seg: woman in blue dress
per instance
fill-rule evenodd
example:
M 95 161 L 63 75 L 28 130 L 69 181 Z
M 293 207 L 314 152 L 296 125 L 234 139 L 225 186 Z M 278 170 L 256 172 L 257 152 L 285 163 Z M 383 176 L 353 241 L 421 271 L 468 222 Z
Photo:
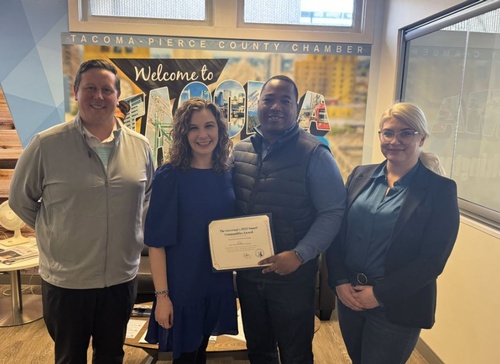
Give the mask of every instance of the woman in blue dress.
M 227 126 L 218 108 L 213 103 L 196 98 L 185 102 L 175 113 L 172 134 L 173 141 L 170 147 L 168 161 L 156 171 L 153 183 L 153 189 L 145 229 L 145 242 L 149 248 L 149 257 L 156 296 L 146 338 L 149 343 L 159 343 L 159 351 L 173 351 L 174 364 L 187 363 L 205 363 L 208 340 L 211 335 L 237 334 L 236 297 L 233 282 L 232 272 L 213 272 L 209 249 L 208 226 L 212 220 L 232 217 L 235 213 L 235 200 L 229 163 L 229 156 L 232 145 L 227 132 Z

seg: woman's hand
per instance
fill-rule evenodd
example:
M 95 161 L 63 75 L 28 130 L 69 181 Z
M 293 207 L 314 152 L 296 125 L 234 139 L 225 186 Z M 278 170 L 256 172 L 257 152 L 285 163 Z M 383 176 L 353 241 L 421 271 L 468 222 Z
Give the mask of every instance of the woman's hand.
M 345 283 L 335 287 L 336 289 L 337 295 L 340 301 L 346 306 L 355 311 L 361 311 L 365 309 L 362 303 L 358 301 L 358 300 L 355 296 L 356 292 L 354 287 L 349 283 Z
M 375 296 L 373 292 L 373 286 L 365 285 L 359 285 L 352 288 L 356 291 L 353 295 L 357 302 L 363 305 L 364 309 L 372 309 L 378 307 L 380 305 Z
M 164 328 L 167 329 L 172 327 L 174 319 L 173 305 L 170 299 L 167 295 L 162 295 L 157 297 L 155 312 L 155 318 L 159 325 Z

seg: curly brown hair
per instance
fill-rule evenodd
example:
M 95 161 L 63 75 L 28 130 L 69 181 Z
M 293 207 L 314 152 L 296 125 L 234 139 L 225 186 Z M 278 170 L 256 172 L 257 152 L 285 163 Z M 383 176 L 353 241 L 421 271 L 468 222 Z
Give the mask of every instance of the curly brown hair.
M 182 104 L 175 112 L 173 123 L 173 128 L 171 132 L 172 142 L 169 148 L 169 153 L 165 163 L 169 163 L 178 168 L 185 170 L 191 169 L 192 150 L 188 141 L 189 126 L 193 113 L 207 108 L 214 115 L 218 128 L 218 143 L 213 152 L 212 157 L 213 170 L 217 173 L 222 173 L 230 168 L 230 163 L 229 158 L 232 147 L 232 142 L 229 137 L 227 123 L 219 108 L 213 103 L 207 100 L 199 98 L 191 98 Z

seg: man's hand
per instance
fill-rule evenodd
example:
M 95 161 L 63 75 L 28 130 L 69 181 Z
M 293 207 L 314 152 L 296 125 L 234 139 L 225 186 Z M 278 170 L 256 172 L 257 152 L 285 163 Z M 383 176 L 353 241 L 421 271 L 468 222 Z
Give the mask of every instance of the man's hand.
M 295 253 L 294 251 L 288 250 L 290 251 L 285 251 L 262 260 L 258 262 L 259 265 L 263 265 L 272 264 L 261 271 L 265 274 L 273 272 L 279 275 L 287 275 L 294 272 L 302 263 Z

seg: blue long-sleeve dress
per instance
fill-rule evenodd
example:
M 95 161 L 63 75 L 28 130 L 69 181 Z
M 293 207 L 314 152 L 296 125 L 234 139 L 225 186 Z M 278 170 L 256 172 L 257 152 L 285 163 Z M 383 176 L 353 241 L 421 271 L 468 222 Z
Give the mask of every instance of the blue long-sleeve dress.
M 213 220 L 235 216 L 235 198 L 233 190 L 231 173 L 217 174 L 211 169 L 192 169 L 182 171 L 167 164 L 159 168 L 155 174 L 151 199 L 145 225 L 145 243 L 151 247 L 165 247 L 166 253 L 168 286 L 174 309 L 174 322 L 172 328 L 166 329 L 159 326 L 154 317 L 155 301 L 153 307 L 153 314 L 150 319 L 146 340 L 151 343 L 159 343 L 159 351 L 172 351 L 175 359 L 182 353 L 196 351 L 206 335 L 237 334 L 236 298 L 233 282 L 232 272 L 213 272 L 208 239 L 208 225 Z

